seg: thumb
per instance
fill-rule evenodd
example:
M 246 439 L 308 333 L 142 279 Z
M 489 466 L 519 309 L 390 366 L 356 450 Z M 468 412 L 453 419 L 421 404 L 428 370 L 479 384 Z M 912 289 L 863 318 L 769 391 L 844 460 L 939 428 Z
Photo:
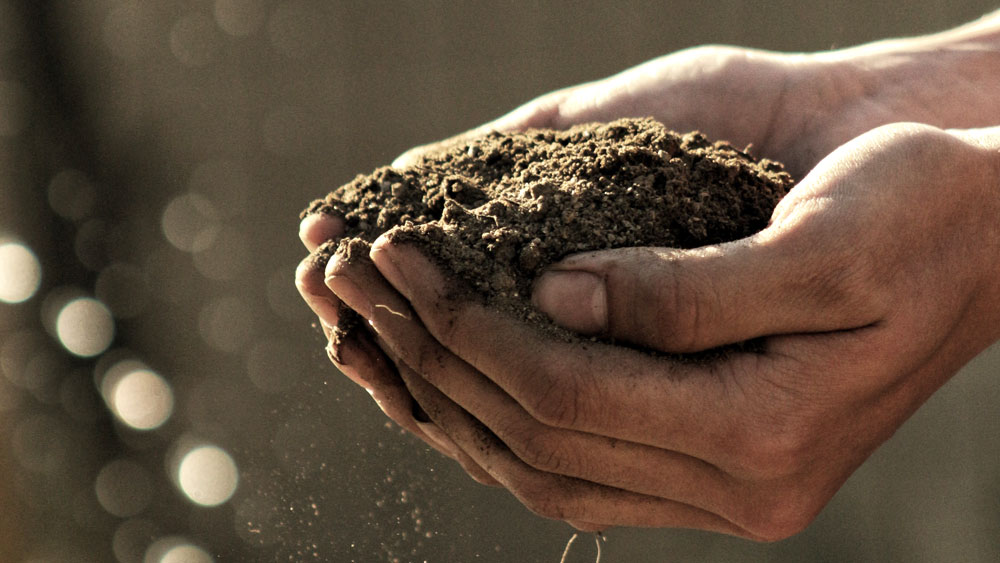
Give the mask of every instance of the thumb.
M 597 335 L 666 352 L 694 352 L 768 335 L 834 331 L 865 326 L 879 319 L 878 309 L 865 303 L 865 293 L 854 288 L 853 277 L 843 271 L 851 266 L 833 263 L 805 239 L 764 231 L 749 239 L 690 250 L 645 247 L 609 250 L 574 255 L 554 265 L 535 282 L 533 304 L 564 328 L 588 335 Z

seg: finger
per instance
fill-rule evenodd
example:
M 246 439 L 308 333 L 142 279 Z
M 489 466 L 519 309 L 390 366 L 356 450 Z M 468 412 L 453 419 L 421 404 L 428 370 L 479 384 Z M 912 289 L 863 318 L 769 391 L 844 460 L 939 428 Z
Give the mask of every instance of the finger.
M 536 281 L 532 301 L 556 323 L 579 333 L 605 336 L 615 340 L 669 352 L 693 352 L 770 335 L 852 329 L 874 323 L 885 314 L 861 288 L 851 271 L 856 257 L 839 255 L 827 243 L 823 252 L 817 251 L 819 238 L 802 233 L 802 229 L 769 229 L 753 237 L 736 242 L 690 250 L 655 248 L 626 248 L 575 255 L 556 264 Z
M 330 257 L 335 248 L 332 243 L 326 243 L 315 249 L 304 259 L 298 265 L 295 276 L 296 286 L 301 296 L 309 307 L 319 318 L 323 324 L 329 327 L 336 326 L 339 322 L 341 302 L 329 289 L 324 283 L 324 273 Z
M 346 376 L 369 393 L 383 412 L 391 419 L 448 457 L 457 458 L 458 450 L 448 441 L 440 441 L 440 435 L 434 436 L 418 424 L 413 415 L 419 409 L 380 348 L 373 340 L 371 334 L 364 330 L 344 330 L 339 327 L 341 314 L 339 310 L 343 305 L 323 282 L 325 267 L 329 259 L 332 245 L 328 245 L 315 250 L 300 263 L 296 276 L 296 284 L 302 296 L 320 319 L 324 332 L 328 339 L 327 354 L 332 363 Z
M 457 298 L 439 271 L 412 246 L 377 245 L 372 257 L 387 279 L 407 297 L 426 328 L 443 347 L 491 379 L 535 419 L 548 426 L 582 431 L 675 451 L 722 466 L 734 456 L 731 446 L 745 431 L 740 395 L 729 387 L 733 379 L 766 367 L 767 359 L 753 354 L 735 354 L 713 363 L 697 363 L 648 354 L 623 347 L 591 342 L 568 342 L 555 338 L 503 313 L 478 303 Z M 415 339 L 397 338 L 380 324 L 393 319 L 370 307 L 363 313 L 406 363 L 423 374 L 433 373 L 443 359 L 438 350 Z
M 343 236 L 345 227 L 343 219 L 322 210 L 309 211 L 300 221 L 299 236 L 306 248 L 311 252 L 325 242 L 338 239 Z
M 400 375 L 432 418 L 454 441 L 523 503 L 530 510 L 544 517 L 581 522 L 602 522 L 612 525 L 658 527 L 684 527 L 744 536 L 746 532 L 715 514 L 675 501 L 625 491 L 578 479 L 536 470 L 520 461 L 504 444 L 485 427 L 406 366 L 401 366 Z
M 390 364 L 385 361 L 385 357 L 366 333 L 360 332 L 341 343 L 340 350 L 335 353 L 328 347 L 328 354 L 333 364 L 350 379 L 367 390 L 381 410 L 391 419 L 446 457 L 456 460 L 475 481 L 488 486 L 499 486 L 498 482 L 480 467 L 429 419 L 413 398 Z
M 418 423 L 422 431 L 431 439 L 439 445 L 439 451 L 443 449 L 447 451 L 446 455 L 457 461 L 470 477 L 477 482 L 484 485 L 494 487 L 503 486 L 477 464 L 472 458 L 457 446 L 437 425 L 429 421 L 426 423 Z
M 348 343 L 357 343 L 356 348 L 362 353 L 357 354 L 360 368 L 355 370 L 347 364 L 341 367 L 335 354 L 331 354 L 331 359 L 348 376 L 369 390 L 382 410 L 391 418 L 439 451 L 456 460 L 475 481 L 490 486 L 498 486 L 497 482 L 473 461 L 430 421 L 419 404 L 413 400 L 411 395 L 391 365 L 400 363 L 394 358 L 388 358 L 384 352 L 385 345 L 375 341 L 367 331 L 354 330 L 348 339 Z M 387 285 L 369 260 L 361 260 L 350 263 L 344 261 L 342 256 L 334 256 L 328 263 L 328 271 L 333 275 L 343 272 L 349 272 L 369 283 Z M 359 357 L 366 353 L 368 357 Z
M 433 441 L 436 449 L 458 462 L 468 475 L 480 484 L 493 487 L 502 486 L 479 466 L 463 451 L 432 421 L 427 413 L 416 401 L 411 399 L 411 410 L 412 418 L 423 433 L 425 437 Z M 389 356 L 395 365 L 399 364 L 398 358 Z M 380 342 L 378 347 L 385 349 L 385 344 Z M 411 395 L 408 390 L 406 395 Z
M 417 410 L 415 401 L 394 368 L 387 360 L 367 333 L 357 331 L 343 339 L 335 350 L 332 343 L 327 349 L 328 356 L 335 367 L 351 380 L 365 389 L 372 397 L 381 410 L 393 421 L 448 457 L 455 457 L 457 449 L 449 440 L 440 440 L 440 436 L 435 436 L 427 432 L 425 427 L 432 425 L 418 423 L 414 415 Z
M 509 395 L 467 363 L 452 354 L 431 337 L 403 300 L 386 282 L 366 284 L 363 296 L 350 271 L 331 279 L 332 286 L 349 303 L 366 312 L 373 326 L 379 327 L 380 336 L 403 361 L 416 358 L 433 358 L 433 363 L 423 362 L 412 369 L 487 427 L 522 461 L 535 469 L 583 479 L 621 489 L 675 500 L 724 515 L 734 495 L 732 481 L 719 469 L 701 460 L 677 452 L 577 431 L 550 427 L 537 421 Z

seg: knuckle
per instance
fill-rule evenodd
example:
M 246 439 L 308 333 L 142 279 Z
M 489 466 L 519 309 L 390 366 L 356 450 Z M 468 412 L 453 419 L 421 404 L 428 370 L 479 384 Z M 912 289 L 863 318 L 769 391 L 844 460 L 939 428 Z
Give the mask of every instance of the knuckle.
M 847 310 L 862 312 L 869 312 L 881 304 L 887 302 L 888 295 L 884 294 L 889 285 L 876 281 L 885 277 L 880 275 L 879 264 L 884 262 L 886 258 L 841 244 L 838 251 L 827 254 L 821 267 L 817 268 L 804 280 L 813 291 L 813 299 L 828 309 Z
M 524 463 L 537 470 L 548 473 L 556 473 L 565 474 L 568 467 L 572 465 L 571 458 L 567 457 L 565 448 L 561 447 L 561 440 L 548 431 L 537 429 L 523 429 L 518 433 L 518 437 L 508 442 L 508 446 Z
M 806 491 L 799 487 L 786 487 L 775 490 L 769 490 L 754 502 L 750 503 L 744 516 L 743 527 L 755 536 L 765 542 L 773 542 L 783 540 L 795 535 L 804 530 L 814 519 L 818 511 L 817 504 Z
M 437 295 L 425 310 L 417 309 L 421 311 L 420 319 L 439 342 L 445 346 L 452 344 L 461 329 L 459 321 L 461 313 L 453 303 L 447 301 L 442 297 Z
M 532 377 L 534 390 L 525 394 L 527 398 L 526 402 L 523 406 L 533 418 L 547 426 L 562 428 L 571 428 L 577 423 L 579 409 L 578 400 L 578 395 L 571 378 L 559 379 L 537 374 Z
M 742 445 L 739 449 L 742 453 L 738 462 L 745 477 L 757 481 L 785 478 L 795 475 L 802 471 L 808 463 L 809 437 L 803 426 L 793 421 L 774 421 L 764 429 L 758 427 L 745 431 L 739 440 Z
M 633 248 L 623 252 L 606 266 L 609 306 L 609 331 L 613 334 L 644 343 L 661 346 L 670 351 L 689 351 L 695 347 L 707 307 L 712 304 L 711 280 L 700 278 L 690 270 L 682 267 L 680 255 L 647 248 Z M 651 268 L 641 266 L 650 264 L 657 265 Z
M 656 303 L 661 304 L 657 311 L 658 318 L 655 324 L 660 342 L 674 350 L 687 351 L 694 349 L 698 340 L 698 333 L 704 313 L 704 291 L 698 291 L 685 275 L 671 275 L 657 283 Z
M 801 221 L 795 227 L 782 234 L 783 242 L 787 243 L 790 255 L 796 257 L 795 276 L 786 277 L 787 290 L 790 295 L 800 295 L 819 310 L 837 312 L 835 322 L 866 323 L 881 315 L 893 301 L 893 287 L 887 280 L 886 264 L 890 262 L 882 251 L 858 244 L 849 239 L 829 236 L 830 222 L 821 221 Z M 821 252 L 817 240 L 825 240 Z
M 441 349 L 437 347 L 433 347 L 425 345 L 418 345 L 414 347 L 409 355 L 413 358 L 412 363 L 413 368 L 422 376 L 430 380 L 434 380 L 435 376 L 446 369 L 445 359 Z M 408 365 L 411 360 L 407 359 Z

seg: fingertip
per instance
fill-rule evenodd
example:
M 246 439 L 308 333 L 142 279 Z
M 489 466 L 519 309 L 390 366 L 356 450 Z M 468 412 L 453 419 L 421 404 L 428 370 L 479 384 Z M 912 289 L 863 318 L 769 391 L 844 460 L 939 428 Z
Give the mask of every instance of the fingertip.
M 314 257 L 311 255 L 304 257 L 297 265 L 294 277 L 296 287 L 301 295 L 305 296 L 309 281 L 311 271 L 314 269 Z
M 374 241 L 370 253 L 370 258 L 384 278 L 405 297 L 409 299 L 413 298 L 408 277 L 403 273 L 418 271 L 426 264 L 426 258 L 410 245 L 401 246 L 392 242 L 386 233 Z
M 334 240 L 343 236 L 345 228 L 344 220 L 340 217 L 323 211 L 317 211 L 307 215 L 301 220 L 299 228 L 299 238 L 307 249 L 311 252 L 327 241 Z
M 535 283 L 532 295 L 532 303 L 557 324 L 575 332 L 591 335 L 605 333 L 608 327 L 607 300 L 606 284 L 602 278 L 588 271 L 555 270 L 544 273 Z
M 371 249 L 371 256 L 374 262 L 376 253 L 384 252 L 389 253 L 393 250 L 394 246 L 393 242 L 389 239 L 393 229 L 380 235 L 372 242 Z M 388 257 L 390 254 L 384 254 L 383 257 Z
M 423 146 L 410 149 L 405 152 L 392 161 L 391 167 L 398 169 L 401 169 L 409 167 L 415 164 L 419 159 L 421 154 L 426 150 Z
M 325 259 L 315 252 L 299 263 L 295 276 L 295 285 L 300 295 L 308 306 L 320 319 L 325 324 L 332 326 L 338 324 L 340 301 L 326 286 L 323 272 Z

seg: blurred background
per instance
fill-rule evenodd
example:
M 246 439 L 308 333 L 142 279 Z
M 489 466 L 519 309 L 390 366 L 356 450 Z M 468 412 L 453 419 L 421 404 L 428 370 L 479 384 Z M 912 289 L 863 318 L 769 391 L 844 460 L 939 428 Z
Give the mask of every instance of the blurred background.
M 330 367 L 311 316 L 294 291 L 293 271 L 304 253 L 297 239 L 297 213 L 312 199 L 386 162 L 408 147 L 468 129 L 548 90 L 602 77 L 658 55 L 702 43 L 726 43 L 789 51 L 830 49 L 890 36 L 926 33 L 969 21 L 996 7 L 988 1 L 853 2 L 503 2 L 267 0 L 0 0 L 0 562 L 206 563 L 216 561 L 558 561 L 572 532 L 568 526 L 534 517 L 503 491 L 477 486 L 456 467 L 388 423 L 373 402 Z M 704 533 L 669 530 L 610 530 L 601 561 L 995 561 L 1000 553 L 1000 350 L 978 358 L 939 393 L 851 479 L 809 530 L 785 542 L 766 546 Z M 594 561 L 594 544 L 582 537 L 566 561 Z

